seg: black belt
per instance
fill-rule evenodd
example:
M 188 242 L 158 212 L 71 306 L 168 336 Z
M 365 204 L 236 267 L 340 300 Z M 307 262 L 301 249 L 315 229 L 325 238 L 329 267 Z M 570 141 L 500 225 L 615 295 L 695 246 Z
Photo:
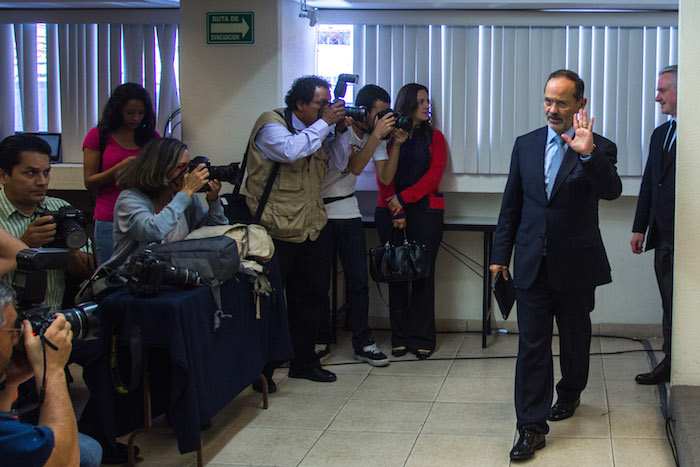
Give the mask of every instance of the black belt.
M 354 192 L 352 193 L 344 196 L 334 197 L 323 198 L 323 203 L 325 204 L 323 205 L 328 204 L 345 199 L 349 198 L 354 196 Z

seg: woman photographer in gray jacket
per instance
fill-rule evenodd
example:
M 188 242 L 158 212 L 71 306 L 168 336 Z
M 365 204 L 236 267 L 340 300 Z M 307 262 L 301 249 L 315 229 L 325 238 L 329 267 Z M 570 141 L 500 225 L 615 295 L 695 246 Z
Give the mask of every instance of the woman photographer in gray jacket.
M 164 243 L 181 240 L 192 230 L 202 226 L 228 224 L 218 195 L 222 184 L 217 180 L 210 180 L 208 168 L 203 163 L 193 168 L 190 163 L 190 156 L 186 145 L 176 139 L 164 138 L 154 138 L 144 146 L 140 154 L 117 178 L 117 182 L 122 191 L 115 206 L 114 217 L 114 252 L 109 261 L 110 266 L 117 267 L 123 264 L 133 255 L 144 249 L 147 245 L 155 242 Z M 208 211 L 194 194 L 207 184 L 206 200 L 209 206 Z

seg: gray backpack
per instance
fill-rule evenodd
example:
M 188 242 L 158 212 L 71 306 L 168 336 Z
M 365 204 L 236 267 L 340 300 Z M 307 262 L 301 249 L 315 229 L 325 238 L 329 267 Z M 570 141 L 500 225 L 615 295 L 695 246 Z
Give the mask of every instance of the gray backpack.
M 235 275 L 239 270 L 240 261 L 236 241 L 226 236 L 217 236 L 200 239 L 190 239 L 155 245 L 149 248 L 153 256 L 175 267 L 190 269 L 199 272 L 202 282 L 210 286 L 217 308 L 214 315 L 214 332 L 220 327 L 221 319 L 231 317 L 222 311 L 220 286 Z

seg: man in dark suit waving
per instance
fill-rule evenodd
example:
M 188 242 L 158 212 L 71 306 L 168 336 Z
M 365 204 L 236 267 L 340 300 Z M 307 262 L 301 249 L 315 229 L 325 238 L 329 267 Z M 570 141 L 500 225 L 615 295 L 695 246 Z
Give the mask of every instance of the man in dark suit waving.
M 639 384 L 656 384 L 670 380 L 673 267 L 675 190 L 676 118 L 677 95 L 676 91 L 677 73 L 677 65 L 663 68 L 659 74 L 656 101 L 660 103 L 662 113 L 672 117 L 669 121 L 655 129 L 651 138 L 649 154 L 641 186 L 633 228 L 631 247 L 634 254 L 641 254 L 647 229 L 646 251 L 655 249 L 654 266 L 662 301 L 663 314 L 662 325 L 664 341 L 662 346 L 666 357 L 650 372 L 637 375 L 635 379 Z
M 577 74 L 568 70 L 557 70 L 550 75 L 545 86 L 544 109 L 548 125 L 518 138 L 515 143 L 495 237 L 490 269 L 494 275 L 501 273 L 507 278 L 512 250 L 515 246 L 515 280 L 519 334 L 519 347 L 516 367 L 515 400 L 519 438 L 510 453 L 511 460 L 526 459 L 545 446 L 545 435 L 548 431 L 547 420 L 558 421 L 572 416 L 580 401 L 580 394 L 587 384 L 591 335 L 590 313 L 594 307 L 595 286 L 611 282 L 610 266 L 604 248 L 598 223 L 598 199 L 613 200 L 620 196 L 622 187 L 615 167 L 617 150 L 615 144 L 592 131 L 593 118 L 589 119 L 585 109 L 584 84 Z M 558 401 L 553 407 L 553 363 L 551 347 L 553 323 L 556 317 L 560 337 L 562 378 L 557 385 Z

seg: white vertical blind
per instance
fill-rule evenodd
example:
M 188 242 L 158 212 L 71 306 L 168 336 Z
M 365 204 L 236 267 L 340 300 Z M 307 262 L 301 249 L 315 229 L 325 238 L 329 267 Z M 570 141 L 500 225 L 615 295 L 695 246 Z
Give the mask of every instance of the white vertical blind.
M 15 47 L 13 33 L 13 25 L 9 24 L 0 24 L 0 136 L 13 134 L 15 126 L 15 89 L 14 85 L 15 75 L 15 66 L 5 66 L 8 64 L 14 64 Z
M 175 58 L 175 50 L 177 29 L 177 25 L 158 25 L 157 30 L 160 53 L 161 71 L 160 91 L 158 101 L 158 109 L 157 128 L 160 133 L 163 130 L 168 118 L 173 112 L 179 108 L 179 99 L 176 86 L 174 62 Z M 181 138 L 182 132 L 181 126 L 178 126 L 173 133 L 172 137 Z
M 677 27 L 548 26 L 448 25 L 368 25 L 354 25 L 355 73 L 360 75 L 363 84 L 372 83 L 384 87 L 394 99 L 403 84 L 416 81 L 430 88 L 434 125 L 445 133 L 450 149 L 450 167 L 454 174 L 504 174 L 508 171 L 511 148 L 516 137 L 544 125 L 542 98 L 545 79 L 554 70 L 568 68 L 578 73 L 586 84 L 587 109 L 596 118 L 595 130 L 618 144 L 618 169 L 621 175 L 638 176 L 642 174 L 651 130 L 666 119 L 653 102 L 657 72 L 665 66 L 674 63 L 677 56 Z
M 155 25 L 129 24 L 46 24 L 46 106 L 39 105 L 38 53 L 36 24 L 0 24 L 0 139 L 14 133 L 16 129 L 33 132 L 39 131 L 40 113 L 45 111 L 48 132 L 62 132 L 63 162 L 82 162 L 82 142 L 88 130 L 97 124 L 101 112 L 113 89 L 123 82 L 122 69 L 127 79 L 143 85 L 151 94 L 158 117 L 157 127 L 160 133 L 169 115 L 179 108 L 175 69 L 177 24 L 158 25 L 158 39 Z M 22 125 L 15 122 L 15 85 L 19 85 Z M 156 68 L 159 61 L 162 69 Z M 15 71 L 19 78 L 15 82 Z

